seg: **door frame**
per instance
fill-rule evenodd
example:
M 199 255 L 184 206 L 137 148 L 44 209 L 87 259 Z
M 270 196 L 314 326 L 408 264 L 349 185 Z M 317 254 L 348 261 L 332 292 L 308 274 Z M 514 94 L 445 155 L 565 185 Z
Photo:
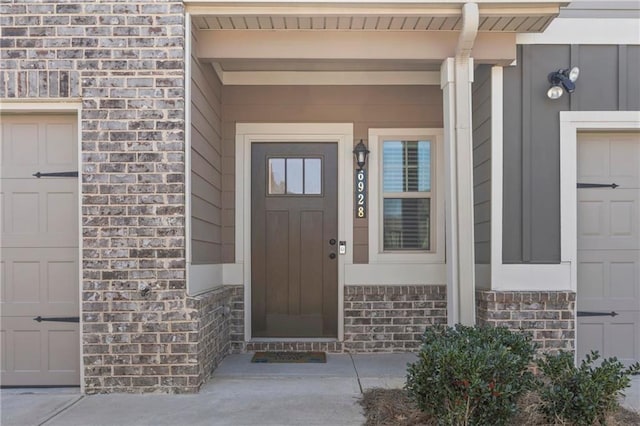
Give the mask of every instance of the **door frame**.
M 0 114 L 33 114 L 37 115 L 46 114 L 60 114 L 73 115 L 75 119 L 77 144 L 77 168 L 79 175 L 77 180 L 78 202 L 76 208 L 78 220 L 78 228 L 77 232 L 78 244 L 78 298 L 79 326 L 78 341 L 79 339 L 79 353 L 80 393 L 85 394 L 85 379 L 82 338 L 83 334 L 82 298 L 83 268 L 82 250 L 83 246 L 82 233 L 82 114 L 82 102 L 76 99 L 67 101 L 58 99 L 51 100 L 27 101 L 20 99 L 5 99 L 0 102 Z
M 577 300 L 580 296 L 577 285 L 577 154 L 578 132 L 605 131 L 610 132 L 621 131 L 640 130 L 640 114 L 636 111 L 560 111 L 560 202 L 561 253 L 562 261 L 570 262 L 570 289 L 576 292 L 576 310 L 577 308 Z M 577 348 L 577 317 L 576 319 L 575 348 Z M 578 363 L 577 350 L 574 351 L 576 364 Z
M 258 340 L 276 340 L 315 341 L 328 339 L 284 339 L 280 338 L 252 339 L 251 328 L 251 179 L 251 147 L 253 143 L 265 143 L 269 142 L 292 143 L 317 142 L 336 143 L 338 148 L 338 241 L 347 241 L 347 254 L 338 256 L 338 341 L 344 340 L 344 277 L 345 265 L 353 264 L 353 216 L 353 178 L 353 123 L 236 123 L 235 169 L 235 252 L 236 264 L 242 265 L 242 281 L 244 285 L 244 329 L 245 341 Z

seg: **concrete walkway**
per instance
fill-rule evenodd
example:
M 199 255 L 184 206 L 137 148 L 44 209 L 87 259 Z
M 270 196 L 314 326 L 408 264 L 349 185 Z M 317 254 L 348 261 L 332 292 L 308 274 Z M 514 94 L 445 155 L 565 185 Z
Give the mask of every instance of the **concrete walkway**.
M 18 389 L 2 390 L 1 425 L 93 426 L 114 425 L 283 425 L 363 425 L 364 419 L 358 401 L 363 389 L 374 387 L 401 387 L 404 383 L 407 362 L 415 360 L 414 354 L 360 354 L 351 356 L 347 354 L 328 354 L 327 364 L 250 364 L 251 354 L 227 356 L 213 376 L 197 395 L 140 395 L 118 394 L 81 396 L 77 390 L 62 389 L 58 390 Z
M 386 354 L 328 355 L 327 364 L 250 364 L 251 354 L 228 356 L 216 371 L 214 376 L 197 395 L 141 395 L 119 394 L 82 396 L 77 389 L 7 389 L 1 391 L 1 425 L 91 426 L 166 425 L 178 426 L 187 425 L 279 425 L 363 425 L 364 419 L 358 401 L 363 390 L 375 387 L 403 387 L 407 363 L 415 360 L 414 354 Z M 640 376 L 635 376 L 623 405 L 640 412 Z

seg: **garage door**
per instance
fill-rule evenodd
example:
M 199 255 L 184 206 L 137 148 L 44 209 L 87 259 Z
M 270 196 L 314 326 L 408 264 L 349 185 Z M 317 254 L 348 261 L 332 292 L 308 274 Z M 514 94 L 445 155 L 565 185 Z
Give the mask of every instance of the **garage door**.
M 77 138 L 76 123 L 73 117 L 53 115 L 2 115 L 1 120 L 1 191 L 1 273 L 1 386 L 79 385 L 79 326 L 77 318 L 79 314 L 78 231 L 78 177 L 52 176 L 48 174 L 63 172 L 77 172 Z M 40 178 L 32 176 L 39 172 L 43 174 Z
M 577 302 L 578 306 L 577 347 L 580 359 L 591 350 L 597 350 L 606 357 L 614 356 L 628 364 L 640 360 L 640 133 L 589 134 L 580 134 L 578 140 L 578 278 Z

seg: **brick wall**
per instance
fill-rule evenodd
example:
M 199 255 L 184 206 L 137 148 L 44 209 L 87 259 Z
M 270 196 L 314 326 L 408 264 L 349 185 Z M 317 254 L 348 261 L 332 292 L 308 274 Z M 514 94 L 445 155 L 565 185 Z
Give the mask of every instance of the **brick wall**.
M 436 324 L 447 324 L 446 293 L 446 285 L 376 286 L 345 286 L 344 305 L 345 329 L 344 349 L 348 351 L 365 352 L 385 352 L 415 350 L 419 347 L 422 335 L 426 327 Z
M 197 353 L 198 378 L 199 384 L 204 383 L 212 374 L 223 358 L 231 352 L 233 339 L 238 339 L 242 337 L 237 335 L 237 302 L 242 300 L 243 292 L 243 286 L 224 286 L 201 295 L 187 298 L 187 307 L 193 309 L 192 318 L 196 319 L 198 325 L 194 328 L 198 331 L 197 342 L 198 346 Z
M 1 45 L 0 98 L 35 100 L 44 98 L 81 101 L 82 159 L 82 331 L 86 392 L 135 391 L 183 392 L 197 389 L 196 343 L 192 337 L 198 333 L 195 321 L 186 306 L 184 235 L 184 9 L 181 1 L 25 1 L 2 1 L 0 7 Z
M 539 352 L 555 352 L 560 349 L 575 351 L 575 304 L 576 296 L 575 292 L 561 291 L 519 292 L 479 291 L 476 294 L 477 316 L 477 324 L 482 325 L 503 326 L 513 330 L 522 329 L 532 333 L 533 339 L 539 346 Z

